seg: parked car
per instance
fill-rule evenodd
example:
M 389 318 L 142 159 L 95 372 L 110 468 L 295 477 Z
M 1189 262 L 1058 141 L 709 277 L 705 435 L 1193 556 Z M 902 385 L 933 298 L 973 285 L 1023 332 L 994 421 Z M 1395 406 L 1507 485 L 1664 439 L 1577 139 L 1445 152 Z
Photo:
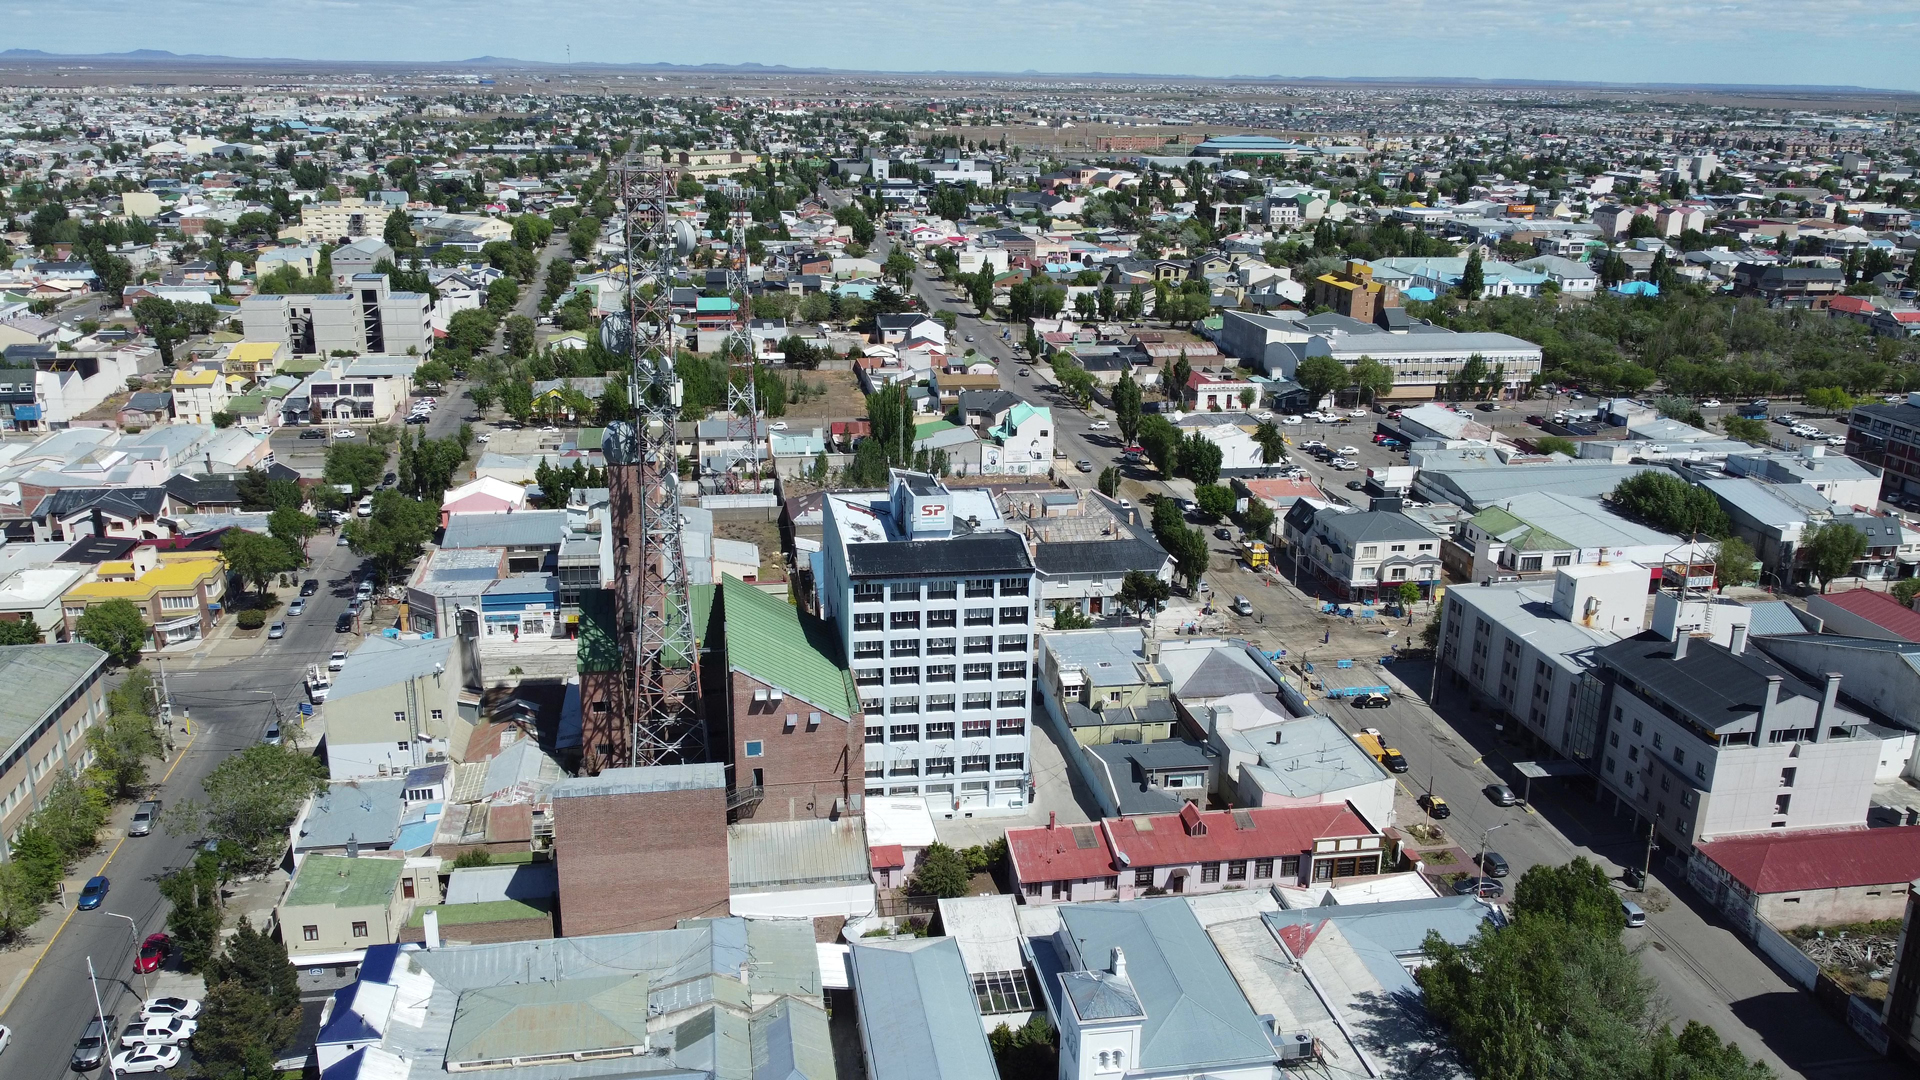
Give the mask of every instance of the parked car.
M 1393 748 L 1385 748 L 1380 762 L 1391 772 L 1397 774 L 1406 773 L 1409 769 L 1409 763 L 1401 752 Z
M 308 429 L 302 431 L 298 438 L 302 440 L 320 440 L 326 438 L 326 432 L 318 429 Z
M 1102 431 L 1109 430 L 1111 426 L 1109 422 L 1102 420 L 1097 420 L 1092 422 L 1089 426 L 1091 430 L 1098 430 Z
M 1219 527 L 1214 530 L 1214 537 L 1221 540 L 1231 540 L 1233 535 L 1231 529 L 1226 527 Z
M 169 935 L 162 933 L 155 933 L 148 936 L 141 945 L 135 960 L 134 969 L 136 973 L 145 974 L 155 971 L 163 964 L 171 951 L 171 941 Z
M 1364 489 L 1365 485 L 1363 481 L 1357 479 L 1348 481 L 1345 485 L 1346 489 L 1354 491 L 1360 491 Z
M 1478 863 L 1483 873 L 1494 878 L 1501 878 L 1509 875 L 1510 869 L 1508 862 L 1497 852 L 1488 851 L 1478 857 Z
M 137 804 L 128 829 L 128 835 L 133 837 L 150 835 L 163 807 L 159 800 L 148 800 Z
M 301 587 L 299 595 L 302 597 L 308 597 L 317 594 L 321 583 L 317 579 L 309 578 L 304 581 Z
M 10 1029 L 0 1024 L 0 1055 L 3 1055 L 10 1042 L 11 1034 Z
M 355 437 L 356 433 L 353 429 L 342 428 L 335 431 L 333 434 L 335 439 L 349 439 Z
M 141 1016 L 145 1018 L 164 1017 L 177 1015 L 187 1019 L 196 1019 L 200 1014 L 203 1005 L 200 1000 L 174 996 L 164 996 L 149 999 L 143 1004 Z
M 287 613 L 290 617 L 294 617 L 302 615 L 305 609 L 305 600 L 302 598 L 296 598 L 288 607 Z
M 1235 613 L 1243 616 L 1251 616 L 1254 612 L 1247 597 L 1240 595 L 1235 595 L 1230 606 Z
M 1504 896 L 1504 887 L 1502 883 L 1490 877 L 1470 877 L 1462 879 L 1455 883 L 1453 890 L 1456 895 L 1476 895 L 1482 899 L 1496 899 Z
M 148 1045 L 136 1046 L 112 1057 L 112 1068 L 119 1074 L 143 1074 L 167 1071 L 178 1065 L 183 1054 L 177 1045 Z M 98 1066 L 97 1061 L 90 1068 Z
M 1713 398 L 1703 399 L 1699 404 L 1703 408 L 1717 408 L 1722 407 L 1722 403 L 1719 399 Z
M 336 620 L 335 633 L 344 633 L 351 632 L 353 628 L 353 614 L 350 612 L 343 612 Z
M 96 876 L 89 879 L 84 885 L 76 906 L 80 910 L 92 910 L 100 907 L 109 891 L 110 883 L 106 876 Z
M 1367 709 L 1386 708 L 1390 703 L 1391 699 L 1389 695 L 1374 692 L 1366 694 L 1358 695 L 1350 700 L 1354 708 Z
M 1432 794 L 1423 794 L 1417 798 L 1417 805 L 1431 817 L 1435 819 L 1443 819 L 1450 816 L 1451 810 L 1443 798 Z
M 1283 425 L 1294 426 L 1303 424 L 1302 418 L 1297 415 L 1286 415 L 1279 418 L 1279 423 Z
M 99 1067 L 106 1055 L 116 1021 L 113 1015 L 101 1015 L 89 1020 L 75 1044 L 71 1059 L 71 1065 L 74 1071 L 90 1071 Z
M 270 721 L 263 734 L 262 741 L 269 745 L 279 745 L 282 741 L 282 732 L 278 721 Z
M 1646 922 L 1646 914 L 1643 908 L 1635 902 L 1624 900 L 1621 903 L 1626 928 L 1635 928 L 1644 926 Z
M 1483 790 L 1488 799 L 1496 806 L 1507 807 L 1516 805 L 1519 801 L 1518 797 L 1506 784 L 1488 784 Z
M 285 621 L 276 621 L 271 624 L 267 635 L 269 639 L 279 639 L 284 637 L 286 632 L 286 625 Z
M 1093 462 L 1087 459 L 1080 459 L 1076 464 L 1076 468 L 1083 473 L 1091 473 L 1094 467 Z
M 348 657 L 348 653 L 343 650 L 335 650 L 330 656 L 329 661 L 327 666 L 329 671 L 337 672 L 343 669 Z

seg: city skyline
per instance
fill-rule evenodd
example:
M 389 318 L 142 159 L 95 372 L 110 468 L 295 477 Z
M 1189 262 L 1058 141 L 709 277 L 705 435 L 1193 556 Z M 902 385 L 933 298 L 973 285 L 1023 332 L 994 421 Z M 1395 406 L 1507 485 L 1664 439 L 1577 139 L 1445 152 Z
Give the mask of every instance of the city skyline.
M 148 49 L 246 59 L 386 63 L 454 62 L 483 57 L 542 63 L 766 65 L 863 73 L 1021 75 L 1121 74 L 1173 78 L 1471 79 L 1620 84 L 1859 88 L 1920 91 L 1920 70 L 1910 59 L 1920 40 L 1920 9 L 1889 9 L 1855 0 L 1819 4 L 1796 0 L 1760 6 L 1688 1 L 1628 12 L 1569 9 L 1532 0 L 1497 5 L 1481 0 L 1438 7 L 1423 0 L 1391 0 L 1359 10 L 1283 0 L 1234 15 L 1229 33 L 1156 0 L 1071 1 L 1034 9 L 1002 0 L 967 6 L 853 0 L 826 12 L 785 1 L 632 12 L 582 0 L 494 5 L 483 19 L 438 0 L 378 11 L 387 32 L 367 36 L 359 19 L 329 20 L 373 11 L 352 0 L 299 0 L 233 17 L 219 4 L 199 2 L 159 11 L 118 0 L 83 0 L 41 26 L 21 8 L 13 47 L 81 57 Z

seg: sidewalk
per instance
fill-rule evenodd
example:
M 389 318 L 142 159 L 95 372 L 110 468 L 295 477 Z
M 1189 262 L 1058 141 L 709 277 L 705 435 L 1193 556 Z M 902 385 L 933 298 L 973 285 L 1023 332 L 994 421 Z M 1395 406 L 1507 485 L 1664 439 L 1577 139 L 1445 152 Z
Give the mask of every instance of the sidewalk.
M 99 847 L 94 853 L 79 862 L 63 881 L 64 894 L 57 902 L 47 905 L 42 918 L 26 931 L 15 945 L 0 951 L 0 1015 L 7 1010 L 71 917 L 81 889 L 89 878 L 105 873 L 126 837 L 126 827 L 136 805 L 131 801 L 116 806 L 101 831 Z M 193 743 L 191 738 L 176 748 L 165 770 L 155 782 L 156 787 L 163 786 Z

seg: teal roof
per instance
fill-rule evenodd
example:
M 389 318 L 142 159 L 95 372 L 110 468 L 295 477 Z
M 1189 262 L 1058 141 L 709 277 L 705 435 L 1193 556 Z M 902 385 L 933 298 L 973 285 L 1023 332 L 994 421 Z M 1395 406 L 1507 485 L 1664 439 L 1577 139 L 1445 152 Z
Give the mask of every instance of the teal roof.
M 735 301 L 730 297 L 699 297 L 696 302 L 696 312 L 730 312 L 736 309 Z
M 729 666 L 840 718 L 851 718 L 859 710 L 852 682 L 841 661 L 839 644 L 827 623 L 799 612 L 793 605 L 730 576 L 722 576 L 720 610 Z
M 996 434 L 1004 438 L 1017 434 L 1019 428 L 1028 420 L 1037 417 L 1051 423 L 1050 408 L 1043 406 L 1035 406 L 1029 403 L 1023 402 L 1009 411 L 1000 428 L 996 429 Z

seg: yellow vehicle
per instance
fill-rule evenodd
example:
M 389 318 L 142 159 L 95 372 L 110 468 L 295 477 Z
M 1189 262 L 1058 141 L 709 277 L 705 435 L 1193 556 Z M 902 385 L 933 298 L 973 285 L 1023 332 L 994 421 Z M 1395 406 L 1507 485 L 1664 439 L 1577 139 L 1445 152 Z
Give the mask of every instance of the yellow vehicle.
M 1257 570 L 1269 565 L 1269 554 L 1266 546 L 1263 541 L 1254 540 L 1242 542 L 1241 549 L 1243 560 L 1250 569 Z

